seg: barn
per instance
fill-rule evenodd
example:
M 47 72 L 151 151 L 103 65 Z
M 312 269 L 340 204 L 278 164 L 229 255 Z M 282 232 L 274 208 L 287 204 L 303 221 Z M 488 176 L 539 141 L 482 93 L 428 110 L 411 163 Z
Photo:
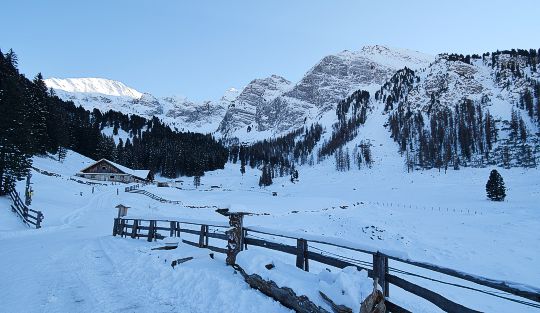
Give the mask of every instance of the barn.
M 153 180 L 150 170 L 134 170 L 115 163 L 106 159 L 102 159 L 81 170 L 76 176 L 94 180 L 105 181 L 111 181 L 128 183 L 137 182 L 145 182 Z

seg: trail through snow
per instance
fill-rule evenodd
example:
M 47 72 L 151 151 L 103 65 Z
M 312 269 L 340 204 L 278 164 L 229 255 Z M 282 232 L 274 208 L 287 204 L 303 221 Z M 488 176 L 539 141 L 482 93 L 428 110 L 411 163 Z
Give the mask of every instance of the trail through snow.
M 88 204 L 79 209 L 76 209 L 64 219 L 65 224 L 39 230 L 22 230 L 17 233 L 26 235 L 0 237 L 0 245 L 2 252 L 2 263 L 10 266 L 3 267 L 0 284 L 0 312 L 201 312 L 216 311 L 227 300 L 224 296 L 211 298 L 203 288 L 210 288 L 212 293 L 221 290 L 210 285 L 202 286 L 210 282 L 216 285 L 238 284 L 246 299 L 252 297 L 254 301 L 243 301 L 249 303 L 239 310 L 227 302 L 222 312 L 251 312 L 258 306 L 268 307 L 270 311 L 288 311 L 272 300 L 264 297 L 248 287 L 228 268 L 219 260 L 214 261 L 214 266 L 197 269 L 190 269 L 191 275 L 183 277 L 201 281 L 188 291 L 179 292 L 175 285 L 184 286 L 189 283 L 180 277 L 173 280 L 166 273 L 171 271 L 170 261 L 161 263 L 159 269 L 149 264 L 154 256 L 148 254 L 149 245 L 146 241 L 116 238 L 111 236 L 112 219 L 115 213 L 112 209 L 118 200 L 115 189 L 94 194 Z M 196 299 L 199 294 L 207 299 Z M 181 273 L 173 272 L 177 276 Z

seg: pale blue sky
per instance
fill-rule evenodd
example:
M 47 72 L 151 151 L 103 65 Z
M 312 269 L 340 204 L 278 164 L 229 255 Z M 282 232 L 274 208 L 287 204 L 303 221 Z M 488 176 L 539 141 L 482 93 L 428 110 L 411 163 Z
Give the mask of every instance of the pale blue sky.
M 170 95 L 184 95 L 197 100 L 219 98 L 228 87 L 243 87 L 252 79 L 277 74 L 293 81 L 298 81 L 308 69 L 324 56 L 346 49 L 357 50 L 365 45 L 378 44 L 411 49 L 433 54 L 444 52 L 474 53 L 509 48 L 540 48 L 540 0 L 488 1 L 389 1 L 290 0 L 252 1 L 142 1 L 137 0 L 41 1 L 12 0 L 2 2 L 0 9 L 0 49 L 13 48 L 19 56 L 21 72 L 33 77 L 39 70 L 46 77 L 103 77 L 121 81 L 134 88 L 161 96 Z

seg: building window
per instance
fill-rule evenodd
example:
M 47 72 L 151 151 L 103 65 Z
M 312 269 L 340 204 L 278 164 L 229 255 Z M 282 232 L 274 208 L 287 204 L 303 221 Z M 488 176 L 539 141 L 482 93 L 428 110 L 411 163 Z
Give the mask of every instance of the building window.
M 114 175 L 111 175 L 110 178 L 113 179 L 114 179 Z

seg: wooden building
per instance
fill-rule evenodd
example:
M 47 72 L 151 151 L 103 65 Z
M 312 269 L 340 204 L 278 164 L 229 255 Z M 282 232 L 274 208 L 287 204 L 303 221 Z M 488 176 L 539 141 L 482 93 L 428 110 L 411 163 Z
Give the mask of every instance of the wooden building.
M 111 181 L 128 183 L 137 182 L 145 182 L 153 180 L 149 170 L 133 170 L 110 161 L 105 159 L 102 159 L 81 170 L 76 176 L 94 180 L 105 181 Z

